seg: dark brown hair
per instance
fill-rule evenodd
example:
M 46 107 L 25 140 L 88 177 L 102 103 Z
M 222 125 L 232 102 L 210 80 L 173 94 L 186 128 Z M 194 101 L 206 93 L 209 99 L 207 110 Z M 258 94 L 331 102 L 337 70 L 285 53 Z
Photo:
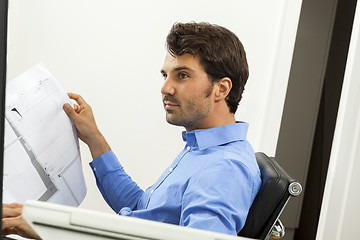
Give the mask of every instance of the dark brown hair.
M 197 55 L 200 59 L 202 65 L 213 84 L 214 83 L 225 77 L 229 77 L 232 82 L 232 88 L 226 99 L 230 112 L 235 113 L 242 96 L 243 91 L 249 74 L 245 51 L 242 44 L 236 35 L 227 29 L 217 25 L 202 22 L 200 23 L 191 22 L 189 23 L 175 23 L 171 29 L 167 37 L 166 44 L 168 52 L 174 56 L 181 56 L 184 54 L 188 54 Z

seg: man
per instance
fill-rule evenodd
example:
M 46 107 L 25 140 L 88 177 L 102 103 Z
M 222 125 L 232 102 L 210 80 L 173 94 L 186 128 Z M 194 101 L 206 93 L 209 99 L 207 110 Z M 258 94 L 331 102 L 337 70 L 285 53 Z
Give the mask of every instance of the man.
M 130 216 L 235 235 L 239 232 L 244 225 L 249 208 L 261 185 L 260 174 L 253 150 L 246 140 L 247 123 L 235 121 L 235 115 L 248 75 L 248 69 L 245 52 L 239 39 L 230 31 L 222 27 L 205 23 L 175 23 L 167 37 L 167 52 L 161 72 L 164 82 L 161 92 L 167 121 L 171 124 L 185 127 L 182 137 L 186 144 L 183 150 L 154 184 L 144 192 L 126 173 L 97 127 L 90 107 L 81 96 L 72 93 L 68 95 L 78 103 L 73 109 L 68 103 L 63 108 L 76 125 L 79 138 L 89 146 L 93 159 L 91 163 L 98 187 L 104 198 L 114 211 L 122 215 Z

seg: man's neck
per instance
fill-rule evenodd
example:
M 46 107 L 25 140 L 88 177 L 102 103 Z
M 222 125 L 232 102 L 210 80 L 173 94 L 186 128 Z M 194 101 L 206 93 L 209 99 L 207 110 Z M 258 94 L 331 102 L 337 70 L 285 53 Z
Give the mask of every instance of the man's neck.
M 185 126 L 186 131 L 188 132 L 199 129 L 205 129 L 217 127 L 221 126 L 235 123 L 235 115 L 231 113 L 227 113 L 229 114 L 221 114 L 215 115 L 210 118 L 207 118 L 201 121 L 198 121 L 196 125 L 189 126 Z

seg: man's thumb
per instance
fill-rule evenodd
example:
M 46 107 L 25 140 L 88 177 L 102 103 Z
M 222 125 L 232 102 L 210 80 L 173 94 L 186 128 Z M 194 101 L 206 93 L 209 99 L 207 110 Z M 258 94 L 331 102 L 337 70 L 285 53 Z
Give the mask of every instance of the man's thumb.
M 63 108 L 64 110 L 71 119 L 75 119 L 74 118 L 76 114 L 75 111 L 71 106 L 69 103 L 65 103 L 63 106 Z

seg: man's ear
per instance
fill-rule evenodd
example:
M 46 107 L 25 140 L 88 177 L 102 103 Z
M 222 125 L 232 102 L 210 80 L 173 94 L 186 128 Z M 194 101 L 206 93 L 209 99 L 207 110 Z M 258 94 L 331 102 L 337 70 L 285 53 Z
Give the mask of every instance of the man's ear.
M 215 101 L 220 101 L 225 99 L 228 95 L 232 87 L 232 82 L 230 78 L 226 77 L 225 77 L 221 79 L 215 84 L 217 85 L 215 95 Z

